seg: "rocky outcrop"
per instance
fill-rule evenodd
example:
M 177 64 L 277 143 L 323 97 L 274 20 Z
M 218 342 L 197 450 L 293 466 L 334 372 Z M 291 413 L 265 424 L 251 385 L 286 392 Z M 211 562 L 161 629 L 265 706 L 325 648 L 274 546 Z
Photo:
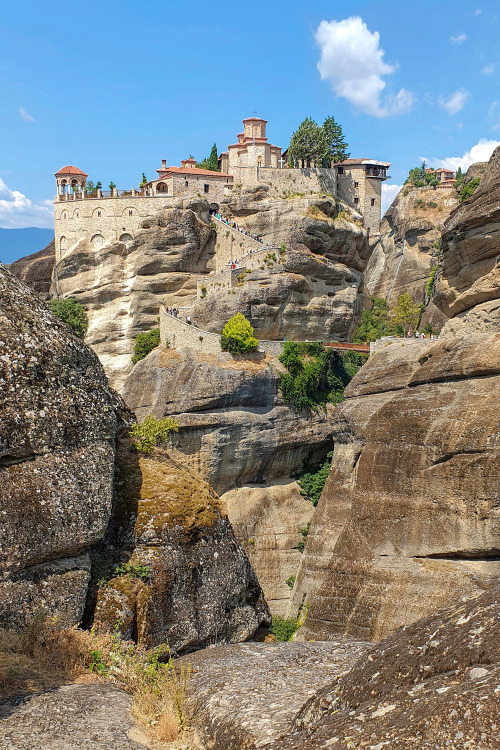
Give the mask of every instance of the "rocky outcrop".
M 346 389 L 346 401 L 338 407 L 332 418 L 334 449 L 331 472 L 314 515 L 294 596 L 297 608 L 306 596 L 312 605 L 300 637 L 321 639 L 348 635 L 369 640 L 381 638 L 400 627 L 436 610 L 458 596 L 471 596 L 491 586 L 499 576 L 500 524 L 498 485 L 500 428 L 497 417 L 500 386 L 500 333 L 407 345 L 393 343 L 372 356 Z
M 256 336 L 265 340 L 333 340 L 346 341 L 350 339 L 362 310 L 364 285 L 363 274 L 347 266 L 304 249 L 300 251 L 288 251 L 278 267 L 266 268 L 263 262 L 261 268 L 241 276 L 241 282 L 227 294 L 211 295 L 194 303 L 188 310 L 192 320 L 197 320 L 199 327 L 219 334 L 229 318 L 239 312 L 245 315 L 254 328 Z
M 180 307 L 196 295 L 196 280 L 200 274 L 207 274 L 213 267 L 215 233 L 209 222 L 209 204 L 204 201 L 192 201 L 185 204 L 181 201 L 178 207 L 163 211 L 143 222 L 142 228 L 131 243 L 107 242 L 97 252 L 84 238 L 71 248 L 57 264 L 54 280 L 60 294 L 65 297 L 72 296 L 86 308 L 89 324 L 85 340 L 99 356 L 111 384 L 119 390 L 132 367 L 133 340 L 138 333 L 157 327 L 161 303 Z
M 0 559 L 1 572 L 0 595 L 0 622 L 4 625 L 22 624 L 40 610 L 45 609 L 66 624 L 78 623 L 83 613 L 90 571 L 89 549 L 104 536 L 111 513 L 114 460 L 114 442 L 118 421 L 118 398 L 109 390 L 102 367 L 94 353 L 54 317 L 38 297 L 0 265 L 0 448 L 1 496 Z
M 500 297 L 500 273 L 498 261 L 498 241 L 500 229 L 500 148 L 496 148 L 476 192 L 455 210 L 446 225 L 442 238 L 442 256 L 434 299 L 435 304 L 452 320 L 446 327 L 443 333 L 452 335 L 474 330 L 497 330 L 500 323 L 498 301 Z
M 407 291 L 417 303 L 428 303 L 422 317 L 422 324 L 429 322 L 439 328 L 444 324 L 446 318 L 435 305 L 426 299 L 426 286 L 432 269 L 438 262 L 440 237 L 445 221 L 460 200 L 456 191 L 425 188 L 411 190 L 405 187 L 397 196 L 384 216 L 381 223 L 380 234 L 373 243 L 373 250 L 366 269 L 366 288 L 369 296 L 384 298 L 391 308 L 395 305 L 400 294 Z
M 9 270 L 18 278 L 30 287 L 43 299 L 48 299 L 51 285 L 53 268 L 55 263 L 55 243 L 53 239 L 45 248 L 40 251 L 24 257 L 8 265 Z
M 150 456 L 132 457 L 126 441 L 118 451 L 117 514 L 114 519 L 114 535 L 109 536 L 96 558 L 97 565 L 102 568 L 114 547 L 119 553 L 128 547 L 132 554 L 125 569 L 99 589 L 93 623 L 97 632 L 119 630 L 122 636 L 148 648 L 167 642 L 173 653 L 184 653 L 216 643 L 249 640 L 261 626 L 270 624 L 269 612 L 256 576 L 245 553 L 236 538 L 221 503 L 208 484 L 173 460 L 164 452 L 158 450 Z M 130 511 L 136 517 L 129 537 L 128 525 Z

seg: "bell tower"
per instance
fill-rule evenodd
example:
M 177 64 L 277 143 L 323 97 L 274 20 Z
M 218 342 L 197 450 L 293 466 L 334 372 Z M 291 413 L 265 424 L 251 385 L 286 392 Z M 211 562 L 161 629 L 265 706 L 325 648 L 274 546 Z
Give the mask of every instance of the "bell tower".
M 64 167 L 57 172 L 55 174 L 57 189 L 57 195 L 61 196 L 72 193 L 82 193 L 86 185 L 86 180 L 88 175 L 78 168 L 74 166 L 69 165 Z

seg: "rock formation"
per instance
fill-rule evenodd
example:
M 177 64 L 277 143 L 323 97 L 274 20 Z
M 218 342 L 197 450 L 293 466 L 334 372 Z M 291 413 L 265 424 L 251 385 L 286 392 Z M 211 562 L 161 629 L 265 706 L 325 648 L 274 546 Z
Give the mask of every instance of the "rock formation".
M 491 586 L 500 573 L 500 517 L 498 511 L 499 422 L 495 417 L 500 389 L 500 333 L 451 340 L 391 344 L 371 357 L 345 391 L 347 400 L 338 407 L 331 421 L 335 446 L 331 472 L 313 519 L 299 579 L 294 594 L 297 607 L 306 595 L 311 605 L 302 638 L 322 638 L 342 634 L 369 640 L 377 639 L 445 605 L 453 595 L 471 595 Z
M 52 280 L 52 274 L 55 261 L 55 244 L 53 239 L 47 246 L 40 251 L 24 257 L 8 265 L 9 270 L 18 278 L 30 287 L 43 299 L 48 299 Z
M 23 625 L 41 610 L 57 616 L 62 624 L 72 625 L 84 618 L 90 624 L 97 596 L 96 625 L 112 629 L 122 620 L 123 634 L 150 646 L 168 640 L 173 650 L 188 650 L 219 641 L 247 640 L 270 617 L 255 574 L 212 489 L 198 477 L 174 463 L 167 455 L 158 453 L 146 458 L 131 450 L 127 433 L 133 416 L 109 386 L 96 355 L 60 321 L 53 317 L 45 303 L 0 265 L 0 469 L 2 477 L 0 546 L 1 550 L 0 625 Z M 147 585 L 137 574 L 136 562 L 148 570 Z M 116 578 L 116 563 L 128 563 L 125 575 Z M 99 579 L 110 581 L 97 592 Z
M 2 579 L 0 590 L 2 624 L 21 624 L 43 608 L 59 616 L 62 622 L 72 624 L 80 620 L 83 612 L 90 573 L 89 548 L 104 536 L 111 513 L 114 460 L 114 441 L 117 428 L 118 399 L 109 389 L 101 366 L 95 354 L 54 317 L 36 295 L 0 265 L 0 413 L 1 514 L 0 542 Z
M 456 191 L 423 188 L 401 190 L 382 219 L 380 236 L 375 239 L 372 252 L 366 270 L 366 288 L 369 296 L 385 298 L 391 308 L 395 305 L 400 294 L 407 291 L 417 303 L 427 302 L 426 287 L 432 269 L 438 262 L 440 236 L 445 222 L 460 200 Z M 422 325 L 428 322 L 440 328 L 446 320 L 446 316 L 430 301 L 422 317 Z

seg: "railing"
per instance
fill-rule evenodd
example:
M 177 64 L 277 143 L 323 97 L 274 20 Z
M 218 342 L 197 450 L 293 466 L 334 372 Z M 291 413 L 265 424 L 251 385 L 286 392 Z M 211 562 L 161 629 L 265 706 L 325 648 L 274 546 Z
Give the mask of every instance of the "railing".
M 55 201 L 68 201 L 94 199 L 109 198 L 124 198 L 147 197 L 160 197 L 166 199 L 174 197 L 165 192 L 154 192 L 150 189 L 140 189 L 121 190 L 115 189 L 113 190 L 97 190 L 59 194 L 55 196 Z

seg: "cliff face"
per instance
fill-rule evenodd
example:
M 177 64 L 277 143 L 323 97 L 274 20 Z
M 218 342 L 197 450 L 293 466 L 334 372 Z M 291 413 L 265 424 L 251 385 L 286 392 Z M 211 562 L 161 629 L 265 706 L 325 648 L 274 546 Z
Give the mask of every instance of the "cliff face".
M 335 446 L 331 472 L 312 521 L 300 575 L 294 594 L 297 607 L 305 594 L 312 603 L 302 637 L 319 639 L 342 633 L 371 640 L 380 638 L 401 626 L 432 612 L 458 595 L 471 595 L 489 587 L 500 573 L 500 518 L 497 481 L 500 457 L 500 423 L 497 417 L 500 386 L 500 333 L 436 342 L 421 342 L 405 348 L 395 342 L 373 356 L 346 389 L 347 400 L 334 412 L 332 427 Z
M 425 291 L 432 267 L 438 265 L 439 243 L 444 223 L 459 201 L 458 193 L 448 190 L 444 191 L 423 188 L 409 191 L 405 194 L 404 188 L 398 195 L 384 216 L 381 225 L 381 235 L 376 239 L 366 270 L 366 288 L 369 296 L 385 298 L 391 308 L 395 305 L 400 294 L 407 291 L 417 303 L 426 303 Z M 426 308 L 422 318 L 422 324 L 429 322 L 439 327 L 446 321 L 446 317 L 431 301 Z
M 24 257 L 8 265 L 9 270 L 18 278 L 30 287 L 43 299 L 48 299 L 51 285 L 52 275 L 55 259 L 55 243 L 53 239 L 47 246 L 40 251 Z
M 500 323 L 500 271 L 498 261 L 498 242 L 500 227 L 500 149 L 496 148 L 486 168 L 482 170 L 481 182 L 476 192 L 453 213 L 446 225 L 442 240 L 442 260 L 434 298 L 435 303 L 452 320 L 447 324 L 443 333 L 450 335 L 462 335 L 464 331 L 497 331 Z
M 88 549 L 104 535 L 111 514 L 114 443 L 117 426 L 117 398 L 109 389 L 101 366 L 95 354 L 54 317 L 36 295 L 0 265 L 0 439 L 1 505 L 3 516 L 0 533 L 2 583 L 0 616 L 2 624 L 21 624 L 41 609 L 60 616 L 62 622 L 72 624 L 79 621 L 83 612 L 90 571 Z

